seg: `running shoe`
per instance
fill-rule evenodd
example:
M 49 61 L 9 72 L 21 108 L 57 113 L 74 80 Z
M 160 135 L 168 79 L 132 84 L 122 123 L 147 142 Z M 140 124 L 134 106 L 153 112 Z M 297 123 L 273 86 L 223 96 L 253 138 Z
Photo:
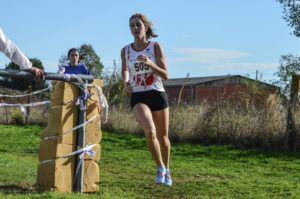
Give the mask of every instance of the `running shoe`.
M 165 178 L 166 170 L 164 166 L 161 166 L 157 168 L 157 174 L 155 182 L 156 180 L 156 183 L 163 183 L 165 182 Z
M 166 169 L 165 180 L 164 184 L 167 186 L 172 186 L 172 179 L 171 178 L 169 168 L 167 171 Z

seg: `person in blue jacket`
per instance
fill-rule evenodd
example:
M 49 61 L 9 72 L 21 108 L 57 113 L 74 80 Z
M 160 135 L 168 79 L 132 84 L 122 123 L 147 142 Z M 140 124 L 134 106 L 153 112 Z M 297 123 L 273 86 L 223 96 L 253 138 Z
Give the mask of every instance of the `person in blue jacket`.
M 80 55 L 78 49 L 74 48 L 71 48 L 68 52 L 68 58 L 70 62 L 66 65 L 63 65 L 59 70 L 60 73 L 69 74 L 76 74 L 91 75 L 91 73 L 87 67 L 79 62 L 80 60 Z

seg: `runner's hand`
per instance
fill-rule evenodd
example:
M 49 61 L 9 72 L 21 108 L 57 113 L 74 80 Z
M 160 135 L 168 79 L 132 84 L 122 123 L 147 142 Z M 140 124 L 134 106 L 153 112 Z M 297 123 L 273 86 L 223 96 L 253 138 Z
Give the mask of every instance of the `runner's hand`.
M 125 88 L 128 94 L 130 95 L 134 92 L 132 92 L 132 88 L 129 82 L 125 82 L 124 85 Z
M 141 61 L 142 62 L 146 65 L 151 67 L 153 64 L 153 63 L 148 57 L 148 56 L 141 54 L 143 55 L 139 55 L 137 58 L 137 60 Z

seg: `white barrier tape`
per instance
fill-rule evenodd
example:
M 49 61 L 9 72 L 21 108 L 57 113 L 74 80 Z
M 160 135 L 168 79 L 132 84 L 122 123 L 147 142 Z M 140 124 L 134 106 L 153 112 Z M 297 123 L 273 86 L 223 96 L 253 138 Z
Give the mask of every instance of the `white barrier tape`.
M 20 104 L 21 111 L 28 119 L 29 117 L 29 115 L 27 113 L 25 108 L 21 105 Z
M 80 83 L 84 83 L 83 80 L 76 75 L 75 74 L 71 74 L 71 76 L 75 77 L 78 81 Z
M 49 104 L 51 102 L 47 101 L 42 101 L 44 102 L 36 102 L 28 104 L 14 104 L 0 103 L 0 107 L 4 107 L 4 106 L 6 107 L 19 106 L 21 110 L 22 113 L 28 118 L 29 118 L 29 115 L 27 113 L 25 108 L 24 107 L 24 106 L 28 107 L 26 106 L 37 106 L 45 104 Z
M 46 160 L 43 161 L 39 164 L 42 164 L 55 161 L 59 159 L 65 158 L 71 156 L 81 153 L 79 157 L 81 159 L 83 159 L 85 154 L 86 154 L 90 157 L 94 155 L 96 153 L 91 149 L 97 144 L 87 144 L 85 147 L 78 150 L 65 155 L 54 159 Z
M 68 133 L 78 129 L 79 128 L 83 127 L 84 126 L 90 122 L 95 118 L 96 118 L 97 115 L 94 116 L 90 119 L 84 123 L 77 126 L 58 135 L 56 136 L 51 136 L 43 138 L 43 140 L 53 139 L 54 138 L 62 136 Z
M 97 92 L 99 100 L 98 104 L 101 108 L 105 108 L 105 119 L 104 123 L 106 123 L 108 119 L 108 107 L 109 109 L 108 105 L 107 100 L 103 93 L 101 91 L 100 86 L 95 85 L 87 84 L 88 87 L 95 87 L 97 90 Z
M 71 79 L 71 75 L 69 74 L 64 74 L 64 81 L 70 81 Z
M 75 85 L 79 88 L 85 92 L 83 93 L 89 93 L 87 89 L 87 87 L 83 87 L 82 85 L 84 84 L 87 85 L 83 82 L 80 83 L 76 82 L 70 82 Z
M 87 84 L 88 87 L 99 87 L 99 88 L 104 86 L 97 85 Z
M 71 76 L 72 77 L 78 80 L 79 83 L 84 83 L 82 79 L 75 74 L 64 74 L 64 80 L 66 81 L 70 81 L 71 80 Z M 73 83 L 75 83 L 74 81 Z
M 51 108 L 65 106 L 77 100 L 91 98 L 91 96 L 95 94 L 96 93 L 89 93 L 91 94 L 86 94 L 80 95 L 80 96 L 73 99 L 62 105 L 56 106 L 51 107 Z M 75 102 L 75 105 L 78 105 L 78 102 Z
M 61 107 L 66 106 L 75 101 L 76 101 L 75 104 L 75 105 L 79 105 L 79 99 L 84 99 L 82 98 L 86 99 L 90 99 L 96 103 L 94 99 L 93 100 L 92 95 L 96 94 L 95 93 L 92 93 L 88 94 L 84 94 L 71 100 L 68 102 L 62 105 L 52 106 L 49 108 L 57 108 Z
M 53 87 L 50 87 L 40 90 L 32 92 L 32 93 L 20 95 L 8 95 L 0 94 L 0 98 L 1 97 L 16 98 L 28 96 L 33 95 L 44 92 L 45 91 L 49 90 Z
M 105 108 L 105 119 L 104 123 L 106 123 L 108 119 L 108 107 L 107 100 L 103 93 L 101 91 L 100 86 L 96 85 L 86 84 L 87 87 L 95 87 L 97 89 L 97 93 L 99 100 L 100 101 L 95 100 L 90 96 L 93 94 L 90 94 L 89 98 L 97 104 L 101 108 Z M 73 76 L 81 83 L 73 82 L 72 83 L 83 90 L 85 90 L 84 89 L 81 85 L 84 83 L 77 75 L 73 74 L 67 74 Z M 68 104 L 65 104 L 63 105 L 53 106 L 49 108 L 58 108 Z M 85 89 L 87 94 L 88 93 L 87 89 Z M 56 85 L 53 87 L 56 87 L 57 83 Z
M 41 105 L 48 104 L 51 102 L 49 101 L 44 101 L 40 102 L 35 102 L 28 104 L 21 104 L 17 103 L 19 104 L 14 104 L 0 103 L 0 107 L 5 106 L 27 106 L 25 107 L 30 106 L 37 106 Z
M 65 81 L 70 81 L 71 77 L 71 76 L 76 78 L 79 81 L 77 82 L 82 82 L 80 83 L 74 82 L 70 82 L 80 88 L 82 88 L 84 91 L 83 87 L 80 86 L 81 83 L 83 83 L 83 81 L 75 74 L 64 74 Z M 49 108 L 57 108 L 62 107 L 68 105 L 68 103 L 72 102 L 79 98 L 80 96 L 76 98 L 75 98 L 69 102 L 65 104 L 61 105 L 53 106 Z M 59 81 L 54 85 L 54 90 L 56 87 L 60 82 L 61 81 Z M 85 93 L 89 93 L 87 91 L 87 89 Z M 77 103 L 76 105 L 78 105 Z
M 78 174 L 80 168 L 80 164 L 81 166 L 84 160 L 84 155 L 87 154 L 92 161 L 93 159 L 92 155 L 93 157 L 95 154 L 95 150 L 94 152 L 91 148 L 90 150 L 87 150 L 86 153 L 81 153 L 79 156 L 80 161 L 79 162 L 76 167 L 76 169 L 74 177 L 74 185 L 77 177 L 77 173 Z

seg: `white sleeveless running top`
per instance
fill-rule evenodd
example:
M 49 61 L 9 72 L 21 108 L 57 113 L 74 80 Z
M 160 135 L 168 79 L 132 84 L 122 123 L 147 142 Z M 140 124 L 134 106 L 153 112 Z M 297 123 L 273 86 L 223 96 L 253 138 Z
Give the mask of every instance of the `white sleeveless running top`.
M 139 51 L 133 49 L 133 44 L 128 44 L 128 45 L 124 47 L 125 51 L 125 53 L 126 65 L 129 72 L 130 78 L 130 84 L 132 87 L 132 91 L 135 92 L 149 91 L 150 90 L 165 91 L 163 85 L 161 78 L 158 75 L 154 74 L 149 66 L 145 66 L 142 62 L 137 60 L 137 57 L 142 54 L 148 56 L 148 57 L 153 63 L 157 64 L 156 58 L 155 55 L 155 50 L 154 46 L 155 42 L 149 41 L 149 42 L 145 48 Z

